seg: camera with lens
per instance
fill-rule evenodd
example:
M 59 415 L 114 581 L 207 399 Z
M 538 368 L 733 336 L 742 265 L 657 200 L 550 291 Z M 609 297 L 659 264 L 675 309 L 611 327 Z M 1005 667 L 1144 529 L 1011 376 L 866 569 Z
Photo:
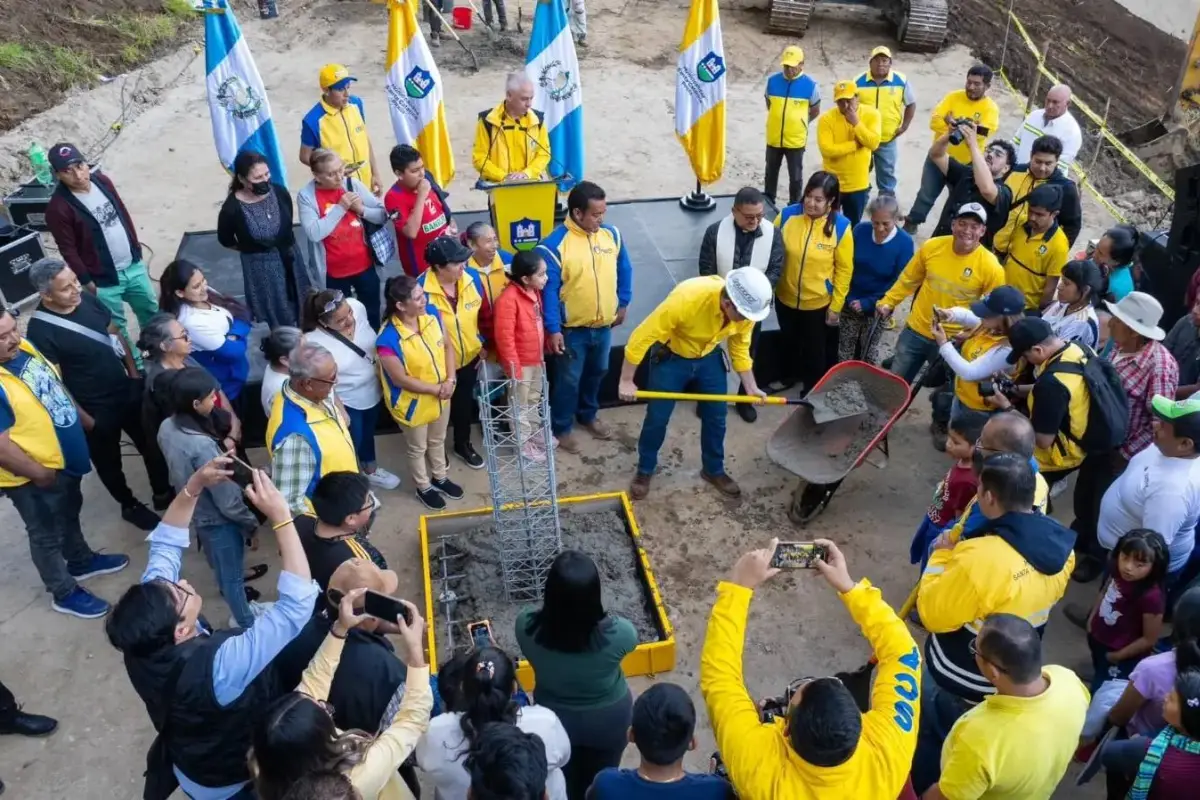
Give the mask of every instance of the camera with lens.
M 964 142 L 965 135 L 959 126 L 965 124 L 971 124 L 973 120 L 954 117 L 950 120 L 949 129 L 949 142 L 953 145 L 958 145 Z
M 1017 384 L 1010 378 L 1003 375 L 994 376 L 992 380 L 983 380 L 979 382 L 979 391 L 981 396 L 986 398 L 994 396 L 998 393 L 1003 395 L 1010 400 L 1014 400 L 1018 398 Z

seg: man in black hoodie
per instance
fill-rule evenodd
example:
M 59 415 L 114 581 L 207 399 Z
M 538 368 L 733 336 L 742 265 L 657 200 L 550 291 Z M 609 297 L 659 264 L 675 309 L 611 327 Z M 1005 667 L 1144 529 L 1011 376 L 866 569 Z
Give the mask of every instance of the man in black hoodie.
M 1064 596 L 1073 565 L 1074 533 L 1052 518 L 1033 510 L 1037 481 L 1028 455 L 1013 453 L 986 454 L 976 448 L 975 460 L 979 481 L 976 504 L 983 517 L 969 521 L 957 543 L 943 542 L 932 554 L 919 584 L 917 603 L 922 623 L 931 632 L 925 647 L 928 674 L 923 683 L 920 732 L 913 768 L 913 784 L 918 796 L 938 781 L 942 745 L 957 718 L 996 690 L 980 672 L 973 654 L 974 640 L 985 617 L 1002 612 L 1025 618 L 1042 633 L 1052 607 Z

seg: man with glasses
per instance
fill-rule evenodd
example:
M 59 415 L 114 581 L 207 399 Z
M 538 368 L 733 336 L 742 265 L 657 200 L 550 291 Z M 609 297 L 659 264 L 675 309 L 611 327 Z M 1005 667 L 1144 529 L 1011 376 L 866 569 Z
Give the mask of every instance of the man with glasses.
M 261 470 L 254 470 L 245 495 L 263 513 L 274 531 L 282 561 L 278 585 L 278 600 L 248 629 L 214 630 L 201 615 L 203 600 L 188 581 L 179 577 L 184 553 L 190 545 L 189 524 L 202 491 L 230 478 L 230 459 L 222 455 L 197 470 L 164 513 L 162 523 L 151 533 L 148 563 L 140 583 L 128 589 L 114 607 L 105 627 L 110 644 L 123 654 L 126 670 L 158 733 L 148 758 L 146 796 L 167 797 L 178 783 L 188 797 L 245 800 L 254 797 L 246 759 L 254 717 L 282 692 L 270 663 L 309 621 L 319 589 L 311 576 L 287 501 Z
M 996 614 L 987 617 L 968 647 L 978 669 L 995 690 L 978 705 L 965 713 L 954 725 L 942 751 L 942 769 L 939 781 L 924 794 L 925 800 L 974 797 L 1051 797 L 1065 774 L 1077 746 L 1090 699 L 1087 689 L 1071 669 L 1043 664 L 1041 636 L 1032 624 L 1018 615 Z
M 1043 630 L 1052 608 L 1064 595 L 1074 563 L 1074 532 L 1034 509 L 1038 478 L 1027 454 L 1012 452 L 976 454 L 979 478 L 976 500 L 981 517 L 977 523 L 969 520 L 956 543 L 944 537 L 936 543 L 918 587 L 917 606 L 923 626 L 930 632 L 925 647 L 928 674 L 921 700 L 921 724 L 912 775 L 914 789 L 921 795 L 938 781 L 942 747 L 955 721 L 972 707 L 997 691 L 977 663 L 970 644 L 986 618 L 994 614 L 1012 614 Z
M 1012 201 L 1012 190 L 1004 182 L 1016 163 L 1015 152 L 1011 143 L 1001 139 L 994 139 L 981 149 L 974 122 L 966 120 L 949 129 L 935 140 L 929 152 L 929 160 L 945 177 L 948 194 L 933 236 L 947 236 L 952 234 L 951 226 L 956 210 L 967 203 L 981 203 L 986 211 L 986 232 L 981 241 L 984 247 L 991 249 L 994 234 L 1005 226 Z M 970 156 L 969 163 L 961 163 L 950 156 L 950 136 L 956 132 L 962 136 Z
M 360 470 L 350 431 L 348 416 L 333 392 L 337 379 L 337 364 L 332 354 L 320 345 L 303 343 L 288 357 L 289 378 L 273 404 L 265 439 L 272 462 L 272 476 L 295 514 L 305 514 L 311 511 L 310 497 L 320 478 L 331 472 Z
M 355 558 L 373 562 L 378 568 L 387 570 L 387 561 L 367 538 L 378 504 L 366 476 L 358 472 L 330 472 L 319 479 L 312 493 L 311 504 L 314 516 L 305 515 L 296 522 L 300 538 L 308 558 L 312 575 L 323 591 L 328 588 L 331 576 L 346 561 Z M 330 607 L 336 610 L 336 602 Z
M 763 225 L 765 202 L 762 192 L 752 187 L 742 187 L 735 196 L 730 216 L 709 225 L 703 237 L 699 254 L 699 275 L 719 275 L 725 278 L 732 269 L 750 267 L 765 273 L 772 287 L 776 285 L 781 273 L 784 260 L 783 241 L 771 224 Z M 753 423 L 757 418 L 757 410 L 750 403 L 738 403 L 735 407 L 742 420 Z M 750 348 L 751 358 L 755 356 L 762 323 L 755 323 Z M 745 394 L 744 388 L 739 385 L 738 394 Z

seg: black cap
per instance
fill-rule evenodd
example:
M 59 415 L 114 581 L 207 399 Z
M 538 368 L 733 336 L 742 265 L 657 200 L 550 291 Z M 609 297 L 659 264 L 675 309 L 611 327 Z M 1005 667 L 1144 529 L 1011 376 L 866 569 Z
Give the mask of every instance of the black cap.
M 1015 364 L 1031 348 L 1049 339 L 1054 335 L 1053 330 L 1048 322 L 1038 317 L 1026 317 L 1015 323 L 1010 330 L 1008 337 L 1012 350 L 1007 359 L 1009 364 Z
M 1015 315 L 1023 312 L 1026 304 L 1024 294 L 1013 286 L 1004 285 L 998 287 L 978 301 L 970 305 L 970 311 L 979 318 L 985 318 Z
M 444 234 L 429 242 L 425 251 L 425 261 L 432 266 L 443 266 L 454 263 L 465 263 L 471 256 L 473 251 L 465 245 L 457 238 Z
M 82 154 L 73 144 L 61 142 L 52 146 L 48 155 L 48 159 L 53 172 L 60 172 L 75 164 L 87 162 Z
M 1051 184 L 1044 184 L 1034 189 L 1029 193 L 1027 201 L 1028 206 L 1033 207 L 1043 208 L 1051 212 L 1060 211 L 1062 206 L 1063 194 L 1061 187 Z

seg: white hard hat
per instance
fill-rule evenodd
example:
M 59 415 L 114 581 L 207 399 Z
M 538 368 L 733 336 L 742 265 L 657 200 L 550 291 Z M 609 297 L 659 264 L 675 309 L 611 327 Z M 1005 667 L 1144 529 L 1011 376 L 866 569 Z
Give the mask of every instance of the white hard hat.
M 763 272 L 752 267 L 743 267 L 731 271 L 726 278 L 725 290 L 737 311 L 746 318 L 756 322 L 761 321 L 769 315 L 773 296 L 773 290 L 769 281 Z

